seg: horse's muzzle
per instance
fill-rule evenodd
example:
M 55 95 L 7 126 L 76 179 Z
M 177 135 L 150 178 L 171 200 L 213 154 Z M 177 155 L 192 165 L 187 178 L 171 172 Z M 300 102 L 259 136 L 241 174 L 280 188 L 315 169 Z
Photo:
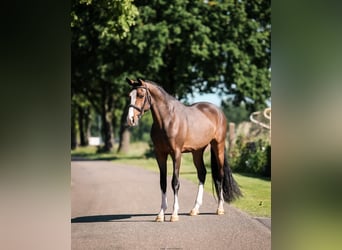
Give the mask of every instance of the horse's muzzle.
M 137 126 L 139 121 L 138 117 L 132 116 L 128 116 L 127 118 L 127 122 L 128 126 L 132 127 Z

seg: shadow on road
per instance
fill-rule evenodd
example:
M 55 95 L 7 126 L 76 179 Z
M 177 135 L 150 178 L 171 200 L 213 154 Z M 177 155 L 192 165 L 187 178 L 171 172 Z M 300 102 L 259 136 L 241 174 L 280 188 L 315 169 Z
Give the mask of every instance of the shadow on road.
M 94 155 L 93 157 L 89 157 L 89 155 L 84 154 L 81 154 L 77 155 L 72 155 L 71 157 L 71 161 L 114 161 L 120 159 L 127 159 L 131 160 L 136 159 L 142 159 L 142 157 L 130 156 L 124 157 L 110 156 L 106 156 Z
M 129 219 L 137 217 L 146 217 L 155 216 L 155 214 L 118 214 L 116 215 L 99 215 L 85 216 L 73 218 L 71 219 L 71 223 L 83 223 L 102 222 L 113 222 L 115 221 Z M 131 220 L 130 220 L 131 222 L 133 221 Z
M 71 219 L 71 223 L 81 223 L 112 222 L 120 221 L 129 222 L 154 222 L 157 214 L 116 214 L 111 215 L 96 215 L 86 216 L 76 217 Z M 216 213 L 201 213 L 201 215 L 215 215 L 216 217 Z M 187 213 L 179 213 L 180 216 L 189 216 L 189 214 Z M 138 218 L 141 217 L 148 217 L 144 220 Z M 170 216 L 171 214 L 167 213 L 166 216 Z
M 112 157 L 100 157 L 88 158 L 81 155 L 77 155 L 75 156 L 71 156 L 71 161 L 112 161 L 118 159 L 118 158 L 114 156 Z

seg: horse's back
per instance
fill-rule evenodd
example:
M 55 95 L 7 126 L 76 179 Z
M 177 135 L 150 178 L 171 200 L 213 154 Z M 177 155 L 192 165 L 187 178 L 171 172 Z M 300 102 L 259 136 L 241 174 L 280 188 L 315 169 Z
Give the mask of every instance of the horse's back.
M 199 102 L 191 105 L 190 108 L 195 109 L 199 111 L 206 116 L 209 120 L 218 122 L 217 123 L 217 125 L 223 125 L 227 123 L 226 118 L 222 110 L 215 105 L 211 103 L 207 102 Z

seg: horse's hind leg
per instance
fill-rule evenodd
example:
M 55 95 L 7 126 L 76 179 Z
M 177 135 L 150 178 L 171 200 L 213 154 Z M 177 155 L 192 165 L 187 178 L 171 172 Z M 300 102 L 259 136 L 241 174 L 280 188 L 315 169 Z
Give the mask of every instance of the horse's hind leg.
M 203 198 L 203 192 L 206 175 L 206 170 L 203 159 L 203 155 L 205 148 L 198 150 L 193 152 L 193 161 L 195 165 L 197 170 L 197 174 L 199 181 L 197 197 L 196 196 L 195 204 L 193 208 L 190 212 L 190 214 L 191 216 L 200 214 L 199 213 L 199 209 L 202 204 Z
M 212 168 L 212 172 L 218 197 L 218 203 L 217 214 L 219 215 L 223 215 L 224 213 L 224 205 L 223 188 L 224 168 L 223 170 L 224 164 L 224 151 L 225 149 L 224 142 L 218 143 L 214 140 L 211 144 L 211 149 L 212 158 L 212 163 L 211 161 Z M 215 170 L 216 174 L 214 172 Z
M 162 195 L 161 204 L 161 208 L 159 213 L 156 219 L 157 222 L 161 222 L 165 220 L 165 212 L 167 208 L 167 198 L 166 194 L 167 184 L 167 154 L 161 153 L 156 152 L 156 158 L 158 163 L 160 174 L 160 179 L 161 197 Z

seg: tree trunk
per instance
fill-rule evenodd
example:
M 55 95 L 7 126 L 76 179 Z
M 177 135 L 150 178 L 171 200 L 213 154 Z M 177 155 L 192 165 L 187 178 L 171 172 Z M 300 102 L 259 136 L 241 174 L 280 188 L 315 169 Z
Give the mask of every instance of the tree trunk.
M 228 139 L 229 143 L 229 157 L 233 157 L 235 155 L 233 155 L 235 144 L 235 123 L 231 122 L 229 124 L 229 135 Z
M 126 108 L 121 117 L 121 120 L 120 125 L 121 123 L 120 130 L 120 140 L 119 147 L 117 152 L 120 153 L 128 153 L 129 149 L 130 141 L 130 133 L 129 128 L 127 124 L 126 118 L 128 113 L 128 109 Z M 128 106 L 127 104 L 126 107 Z
M 113 131 L 112 121 L 113 109 L 113 98 L 107 85 L 103 83 L 102 88 L 102 97 L 103 99 L 101 107 L 101 113 L 102 129 L 101 127 L 102 136 L 104 144 L 103 149 L 102 147 L 101 152 L 110 152 L 113 148 L 114 144 Z
M 86 110 L 87 109 L 80 106 L 78 106 L 78 118 L 80 141 L 80 145 L 83 146 L 88 146 L 89 143 L 87 135 L 87 127 L 86 120 L 88 115 Z
M 91 116 L 90 111 L 91 113 L 91 109 L 88 105 L 88 107 L 86 107 L 85 124 L 86 133 L 87 143 L 89 146 L 89 139 L 91 136 Z
M 101 129 L 104 145 L 104 146 L 101 151 L 104 152 L 110 152 L 112 149 L 114 145 L 113 132 L 111 118 L 111 114 L 108 110 L 104 109 L 101 114 L 102 127 Z
M 72 106 L 74 106 L 72 103 L 71 114 L 71 149 L 73 150 L 77 148 L 77 139 L 76 122 L 76 112 L 74 107 Z
M 130 136 L 131 134 L 128 128 L 129 127 L 125 127 L 120 135 L 120 142 L 118 150 L 118 153 L 123 153 L 125 154 L 129 152 L 130 140 Z

